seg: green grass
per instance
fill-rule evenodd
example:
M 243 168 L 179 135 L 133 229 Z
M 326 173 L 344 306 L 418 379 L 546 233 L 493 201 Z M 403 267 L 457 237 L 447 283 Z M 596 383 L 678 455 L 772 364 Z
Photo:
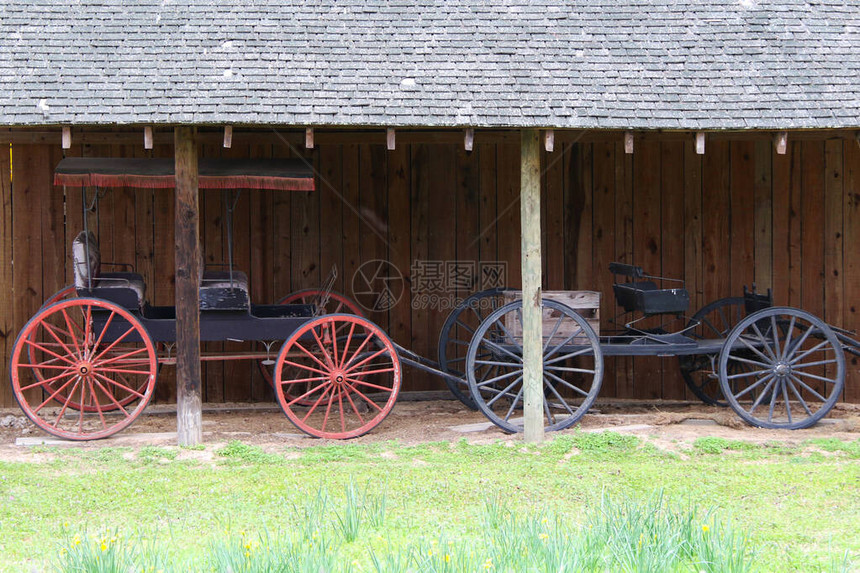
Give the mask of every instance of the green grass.
M 860 441 L 812 440 L 795 447 L 782 444 L 755 446 L 710 438 L 670 454 L 628 435 L 571 433 L 537 447 L 508 442 L 483 445 L 441 442 L 417 446 L 337 444 L 271 452 L 236 441 L 216 450 L 213 462 L 197 462 L 178 448 L 41 449 L 48 461 L 0 463 L 0 571 L 48 571 L 75 535 L 158 540 L 158 544 L 130 550 L 193 570 L 211 570 L 207 555 L 232 555 L 250 541 L 260 553 L 268 540 L 289 553 L 319 541 L 316 552 L 302 557 L 310 568 L 330 560 L 356 571 L 397 571 L 399 563 L 420 571 L 470 570 L 494 559 L 492 569 L 501 571 L 506 554 L 492 543 L 546 552 L 546 563 L 589 542 L 589 536 L 570 533 L 598 529 L 601 547 L 612 547 L 630 570 L 647 570 L 667 548 L 654 545 L 654 532 L 680 554 L 703 524 L 749 546 L 753 571 L 850 571 L 860 560 L 860 462 L 856 461 Z M 696 515 L 696 523 L 684 525 L 671 515 Z M 545 517 L 553 530 L 537 532 Z M 606 523 L 624 524 L 613 532 Z M 599 516 L 615 515 L 599 525 Z M 723 555 L 717 546 L 707 550 Z

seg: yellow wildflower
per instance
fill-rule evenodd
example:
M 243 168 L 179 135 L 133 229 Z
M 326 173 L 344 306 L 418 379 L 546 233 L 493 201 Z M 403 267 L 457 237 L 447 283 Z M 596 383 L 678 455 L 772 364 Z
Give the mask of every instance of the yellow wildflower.
M 108 547 L 108 545 L 104 542 L 103 541 L 100 545 L 101 551 L 103 552 L 107 551 Z
M 540 533 L 539 535 L 539 539 L 543 541 L 546 541 L 548 538 L 548 534 L 544 533 Z
M 703 533 L 708 533 L 710 529 L 708 525 L 706 524 L 704 525 L 702 525 L 702 529 Z
M 245 557 L 248 558 L 250 557 L 250 552 L 248 551 L 245 552 Z
M 80 537 L 77 535 L 75 535 L 73 539 L 73 543 L 75 546 L 80 545 L 81 541 Z
M 444 556 L 444 559 L 445 563 L 450 563 L 451 555 L 446 553 Z
M 541 522 L 542 524 L 546 524 L 548 522 L 548 518 L 544 517 L 545 518 L 542 518 Z
M 490 559 L 489 556 L 483 564 L 483 568 L 486 570 L 488 570 L 492 568 L 492 562 L 491 557 Z

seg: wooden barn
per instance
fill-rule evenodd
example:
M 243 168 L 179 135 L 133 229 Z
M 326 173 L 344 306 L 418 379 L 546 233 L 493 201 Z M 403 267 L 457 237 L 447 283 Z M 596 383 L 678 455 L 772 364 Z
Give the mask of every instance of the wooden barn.
M 610 261 L 639 265 L 651 274 L 685 280 L 693 311 L 716 299 L 740 295 L 745 284 L 772 291 L 775 304 L 800 307 L 849 332 L 860 330 L 860 40 L 860 11 L 844 2 L 675 2 L 595 0 L 477 2 L 441 0 L 399 3 L 370 0 L 287 1 L 255 6 L 234 2 L 38 3 L 12 1 L 0 13 L 0 368 L 4 373 L 17 332 L 52 294 L 73 282 L 72 241 L 83 228 L 81 189 L 54 185 L 54 170 L 62 158 L 173 158 L 181 140 L 201 159 L 300 157 L 313 167 L 316 190 L 243 192 L 233 210 L 232 247 L 236 267 L 248 273 L 252 300 L 270 304 L 293 292 L 322 285 L 336 266 L 335 290 L 362 302 L 361 270 L 382 260 L 396 271 L 395 300 L 366 312 L 396 343 L 435 359 L 440 329 L 453 302 L 493 282 L 520 289 L 528 278 L 546 290 L 593 290 L 603 293 L 599 314 L 607 331 L 621 312 L 613 299 Z M 102 192 L 86 223 L 100 242 L 103 260 L 131 263 L 144 277 L 152 304 L 174 305 L 178 284 L 178 190 L 116 188 Z M 600 396 L 642 399 L 694 399 L 672 357 L 610 358 Z M 204 362 L 200 389 L 204 402 L 269 401 L 274 397 L 255 362 Z M 539 196 L 540 276 L 523 277 L 521 230 L 521 141 L 539 137 Z M 197 196 L 200 246 L 206 265 L 227 261 L 228 235 L 222 191 L 202 188 Z M 442 380 L 407 369 L 403 390 L 443 390 Z M 860 366 L 850 355 L 843 400 L 860 402 Z M 176 401 L 176 369 L 160 372 L 155 400 Z M 248 342 L 203 342 L 203 351 L 238 351 L 251 347 Z M 0 407 L 16 405 L 11 387 L 0 384 Z

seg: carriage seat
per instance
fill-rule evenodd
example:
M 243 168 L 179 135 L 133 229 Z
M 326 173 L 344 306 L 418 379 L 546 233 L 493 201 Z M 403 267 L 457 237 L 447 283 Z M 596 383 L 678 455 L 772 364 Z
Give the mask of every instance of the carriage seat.
M 248 276 L 242 271 L 232 271 L 232 281 L 230 271 L 202 271 L 200 285 L 200 310 L 248 310 L 250 306 L 249 287 Z
M 627 312 L 641 312 L 647 316 L 662 314 L 684 314 L 689 309 L 690 299 L 688 291 L 684 288 L 659 288 L 655 282 L 647 279 L 656 278 L 663 280 L 670 280 L 645 275 L 641 267 L 619 263 L 610 263 L 609 270 L 615 275 L 621 275 L 629 278 L 628 282 L 614 282 L 613 289 L 617 303 Z
M 109 300 L 127 309 L 140 309 L 143 303 L 145 294 L 145 284 L 143 278 L 140 274 L 132 272 L 101 272 L 101 266 L 112 263 L 102 263 L 98 244 L 92 232 L 82 232 L 74 239 L 72 249 L 73 253 L 75 287 L 79 296 L 92 296 Z M 92 289 L 90 290 L 90 277 Z

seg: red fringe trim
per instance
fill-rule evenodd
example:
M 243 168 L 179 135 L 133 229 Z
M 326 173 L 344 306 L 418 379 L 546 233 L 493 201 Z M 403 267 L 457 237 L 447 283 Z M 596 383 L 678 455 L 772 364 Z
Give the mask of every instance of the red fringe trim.
M 128 187 L 154 189 L 175 189 L 175 179 L 173 175 L 146 175 L 62 174 L 56 173 L 54 177 L 54 185 L 105 187 L 124 188 Z M 285 178 L 246 175 L 242 176 L 200 176 L 198 180 L 199 189 L 246 189 L 288 191 L 315 191 L 315 181 L 311 178 Z

